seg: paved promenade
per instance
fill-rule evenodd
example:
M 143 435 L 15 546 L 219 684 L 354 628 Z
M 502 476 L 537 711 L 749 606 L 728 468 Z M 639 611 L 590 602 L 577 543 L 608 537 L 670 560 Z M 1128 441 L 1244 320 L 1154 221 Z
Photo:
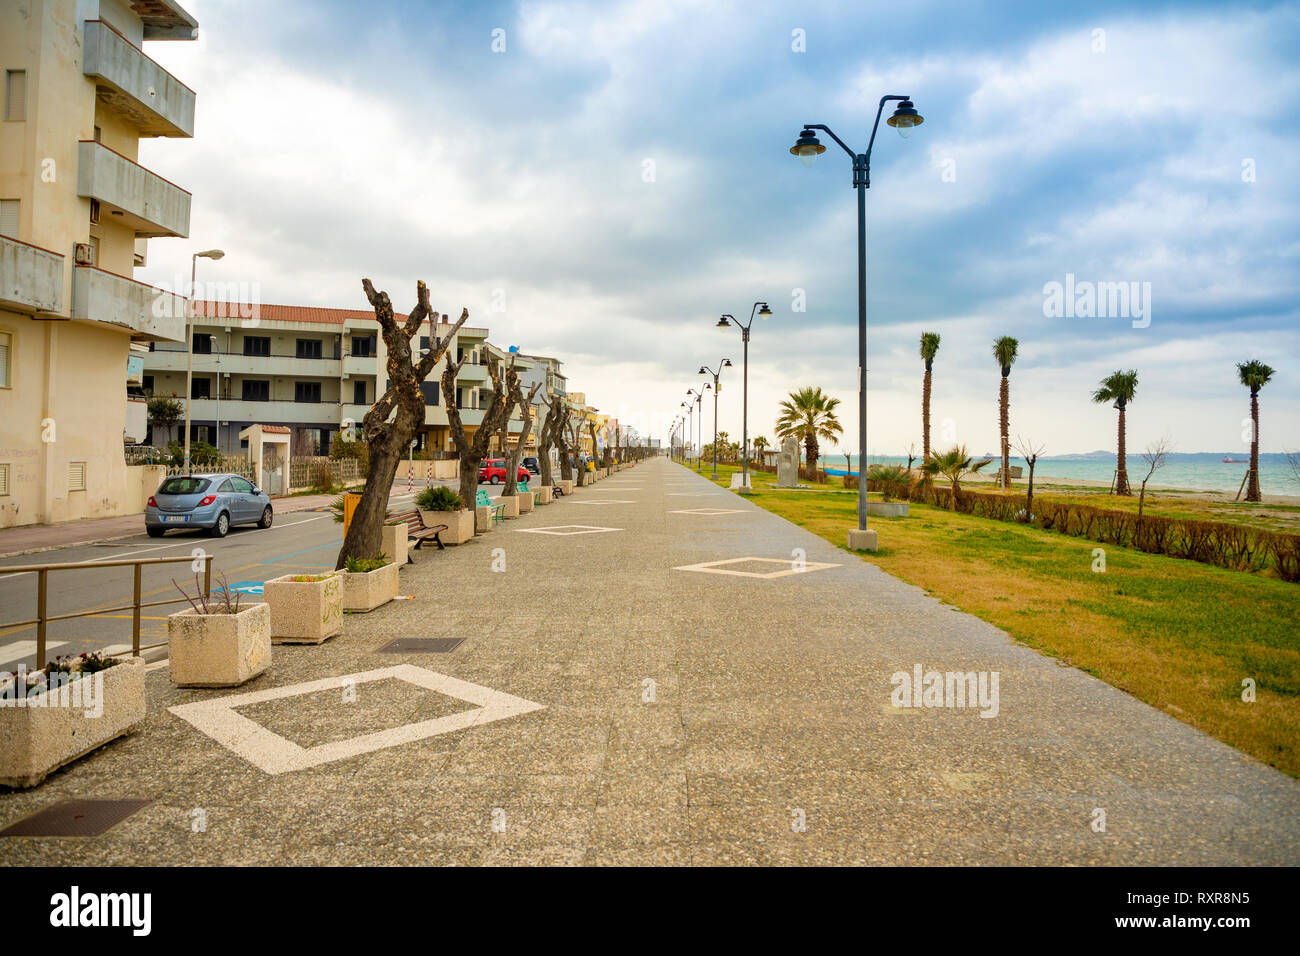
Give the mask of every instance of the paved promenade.
M 144 728 L 63 770 L 34 791 L 0 794 L 0 827 L 63 798 L 148 798 L 154 802 L 98 837 L 0 839 L 0 860 L 7 864 L 512 864 L 1300 864 L 1300 784 L 1085 674 L 1012 643 L 1006 635 L 662 458 L 628 470 L 445 552 L 419 552 L 402 574 L 403 601 L 345 620 L 345 634 L 318 647 L 276 646 L 272 670 L 241 688 L 223 691 L 177 690 L 161 665 L 148 674 L 149 716 Z M 893 706 L 902 693 L 894 674 L 912 675 L 919 670 L 984 675 L 983 690 L 959 706 Z M 376 653 L 381 644 L 400 637 L 465 638 L 449 653 Z

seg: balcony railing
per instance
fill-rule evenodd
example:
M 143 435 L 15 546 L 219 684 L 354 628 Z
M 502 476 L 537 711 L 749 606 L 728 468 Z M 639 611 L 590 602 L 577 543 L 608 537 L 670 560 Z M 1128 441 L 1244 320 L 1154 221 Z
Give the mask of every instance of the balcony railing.
M 85 36 L 82 61 L 84 74 L 95 79 L 98 97 L 115 110 L 127 116 L 148 136 L 191 137 L 193 132 L 196 96 L 193 92 L 104 21 L 90 20 L 85 22 Z
M 79 143 L 78 164 L 78 196 L 99 200 L 103 217 L 114 216 L 114 221 L 132 228 L 139 237 L 187 237 L 189 233 L 191 194 L 104 145 L 94 141 L 83 140 Z
M 91 266 L 76 266 L 74 270 L 72 317 L 129 329 L 138 338 L 184 342 L 186 298 Z
M 13 239 L 0 236 L 0 307 L 22 312 L 61 313 L 63 309 L 64 259 L 62 255 Z

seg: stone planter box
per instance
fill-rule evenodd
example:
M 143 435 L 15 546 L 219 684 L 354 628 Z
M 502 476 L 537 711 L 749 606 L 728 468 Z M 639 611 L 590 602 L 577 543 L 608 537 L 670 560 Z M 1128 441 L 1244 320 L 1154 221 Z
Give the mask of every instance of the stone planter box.
M 904 517 L 909 515 L 909 502 L 891 502 L 867 501 L 867 511 L 869 515 L 889 517 Z
M 426 526 L 447 525 L 448 529 L 440 534 L 441 539 L 445 545 L 459 545 L 472 539 L 475 532 L 475 512 L 463 509 L 456 511 L 419 511 Z
M 170 677 L 175 685 L 185 687 L 227 687 L 241 685 L 264 671 L 272 664 L 270 605 L 258 602 L 234 614 L 198 614 L 191 608 L 168 616 Z
M 555 485 L 559 486 L 562 490 L 565 496 L 571 494 L 575 485 L 573 480 L 568 480 L 560 479 L 555 481 Z
M 108 742 L 135 729 L 145 719 L 144 660 L 130 657 L 124 662 L 97 673 L 84 675 L 69 685 L 37 696 L 34 701 L 57 706 L 17 707 L 17 700 L 9 700 L 0 711 L 0 785 L 16 788 L 29 788 L 40 784 L 49 773 L 85 755 Z M 93 681 L 92 685 L 76 688 L 81 681 Z
M 344 585 L 341 572 L 317 581 L 296 581 L 292 579 L 303 575 L 288 575 L 266 581 L 264 585 L 264 598 L 271 611 L 271 635 L 273 644 L 319 644 L 342 631 Z
M 494 500 L 494 503 L 503 507 L 502 516 L 507 519 L 519 518 L 519 496 L 515 495 L 507 496 L 503 494 Z
M 492 529 L 491 514 L 492 510 L 490 506 L 480 506 L 475 508 L 475 534 L 482 534 L 486 533 Z
M 385 525 L 382 529 L 381 552 L 400 566 L 406 565 L 408 556 L 408 530 L 406 524 L 403 522 L 396 525 Z
M 553 501 L 554 491 L 553 486 L 540 486 L 534 490 L 538 492 L 538 496 L 536 500 L 536 506 L 547 505 Z
M 397 596 L 399 583 L 398 564 L 389 563 L 373 571 L 361 573 L 343 572 L 343 609 L 356 612 L 369 612 L 387 603 Z
M 534 508 L 534 493 L 531 491 L 517 494 L 517 509 L 519 514 L 531 512 Z

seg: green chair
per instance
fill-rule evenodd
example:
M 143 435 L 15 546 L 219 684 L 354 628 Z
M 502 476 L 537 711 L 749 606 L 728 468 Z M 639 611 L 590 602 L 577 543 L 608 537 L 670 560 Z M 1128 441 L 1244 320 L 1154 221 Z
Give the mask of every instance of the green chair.
M 534 508 L 540 503 L 541 493 L 540 491 L 530 489 L 527 479 L 517 482 L 516 488 L 518 493 L 532 493 L 534 500 Z
M 505 508 L 504 504 L 494 504 L 486 492 L 482 490 L 478 490 L 476 496 L 476 506 L 481 507 L 485 506 L 492 509 L 492 516 L 493 524 L 501 524 L 505 519 L 504 514 Z

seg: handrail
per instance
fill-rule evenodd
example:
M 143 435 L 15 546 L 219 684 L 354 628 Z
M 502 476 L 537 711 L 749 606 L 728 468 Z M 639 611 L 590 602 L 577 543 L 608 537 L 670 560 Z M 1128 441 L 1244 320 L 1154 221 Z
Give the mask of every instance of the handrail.
M 115 611 L 132 610 L 132 656 L 140 656 L 140 610 L 146 608 L 181 603 L 187 598 L 142 603 L 142 566 L 187 562 L 201 560 L 204 564 L 203 595 L 211 597 L 211 563 L 214 556 L 206 554 L 120 560 L 23 565 L 0 567 L 0 575 L 30 573 L 37 574 L 37 618 L 0 623 L 0 630 L 37 625 L 37 668 L 44 668 L 46 663 L 46 632 L 48 622 L 95 616 Z M 47 613 L 49 571 L 53 571 L 133 566 L 133 600 L 131 604 L 105 608 L 101 607 L 67 614 L 51 615 Z

